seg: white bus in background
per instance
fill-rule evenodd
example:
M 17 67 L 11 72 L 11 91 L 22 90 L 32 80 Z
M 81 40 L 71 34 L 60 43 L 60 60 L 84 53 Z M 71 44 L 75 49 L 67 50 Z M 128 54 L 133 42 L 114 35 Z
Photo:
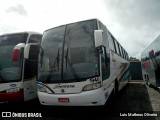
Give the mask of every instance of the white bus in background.
M 38 50 L 38 46 L 33 46 L 30 50 L 30 54 L 29 54 L 33 61 L 29 60 L 25 60 L 24 57 L 24 49 L 27 43 L 34 44 L 40 43 L 42 35 L 40 33 L 32 32 L 20 32 L 22 33 L 17 33 L 1 35 L 0 38 L 0 103 L 8 102 L 23 101 L 27 101 L 33 99 L 37 97 L 36 80 L 37 70 Z
M 160 91 L 160 46 L 159 48 L 160 44 L 160 35 L 147 47 L 146 48 L 141 54 L 141 60 L 142 70 L 142 74 L 143 78 L 149 86 L 151 85 L 155 87 Z
M 64 25 L 47 30 L 44 32 L 41 43 L 41 48 L 39 56 L 38 69 L 38 96 L 39 100 L 42 105 L 79 106 L 91 106 L 104 105 L 111 94 L 112 90 L 116 94 L 120 90 L 128 83 L 130 78 L 129 67 L 129 58 L 127 53 L 124 49 L 113 36 L 108 30 L 98 19 L 89 20 L 68 24 Z

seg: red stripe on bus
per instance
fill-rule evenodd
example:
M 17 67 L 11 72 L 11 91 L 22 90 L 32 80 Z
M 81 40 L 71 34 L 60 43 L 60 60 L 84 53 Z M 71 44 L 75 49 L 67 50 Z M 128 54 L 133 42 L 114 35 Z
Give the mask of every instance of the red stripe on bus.
M 145 61 L 147 62 L 144 62 L 143 67 L 147 69 L 149 66 L 149 61 Z
M 15 101 L 19 102 L 23 102 L 24 100 L 24 91 L 22 88 L 21 90 L 17 92 L 5 93 L 0 93 L 0 102 L 15 102 L 13 101 L 17 102 Z

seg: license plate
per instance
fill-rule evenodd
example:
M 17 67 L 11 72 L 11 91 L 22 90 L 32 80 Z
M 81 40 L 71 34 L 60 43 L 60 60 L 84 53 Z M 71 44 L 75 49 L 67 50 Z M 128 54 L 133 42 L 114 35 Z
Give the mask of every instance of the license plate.
M 70 98 L 58 98 L 58 102 L 62 102 L 65 103 L 70 102 L 69 99 Z

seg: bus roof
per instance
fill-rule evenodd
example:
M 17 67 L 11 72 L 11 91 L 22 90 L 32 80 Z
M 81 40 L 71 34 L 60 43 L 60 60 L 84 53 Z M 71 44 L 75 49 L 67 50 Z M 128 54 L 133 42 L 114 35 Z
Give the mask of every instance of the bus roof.
M 90 19 L 78 21 L 69 23 L 64 24 L 50 28 L 44 31 L 45 32 L 54 28 L 57 28 L 62 26 L 71 24 L 76 23 L 87 21 L 91 20 L 95 20 L 99 21 L 99 19 L 95 18 L 91 19 Z
M 31 31 L 25 31 L 23 32 L 17 32 L 9 33 L 1 34 L 0 36 L 10 35 L 15 34 L 21 34 L 25 33 L 32 34 L 42 34 L 42 33 Z

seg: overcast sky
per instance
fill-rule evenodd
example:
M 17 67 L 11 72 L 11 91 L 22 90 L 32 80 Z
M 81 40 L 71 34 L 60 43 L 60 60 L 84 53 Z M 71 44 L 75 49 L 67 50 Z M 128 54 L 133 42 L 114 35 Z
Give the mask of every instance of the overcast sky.
M 0 35 L 6 33 L 24 31 L 34 31 L 42 33 L 47 29 L 64 24 L 92 18 L 97 18 L 101 20 L 120 43 L 126 50 L 129 54 L 129 56 L 140 58 L 140 54 L 144 49 L 147 46 L 159 35 L 160 31 L 160 0 L 0 0 Z

